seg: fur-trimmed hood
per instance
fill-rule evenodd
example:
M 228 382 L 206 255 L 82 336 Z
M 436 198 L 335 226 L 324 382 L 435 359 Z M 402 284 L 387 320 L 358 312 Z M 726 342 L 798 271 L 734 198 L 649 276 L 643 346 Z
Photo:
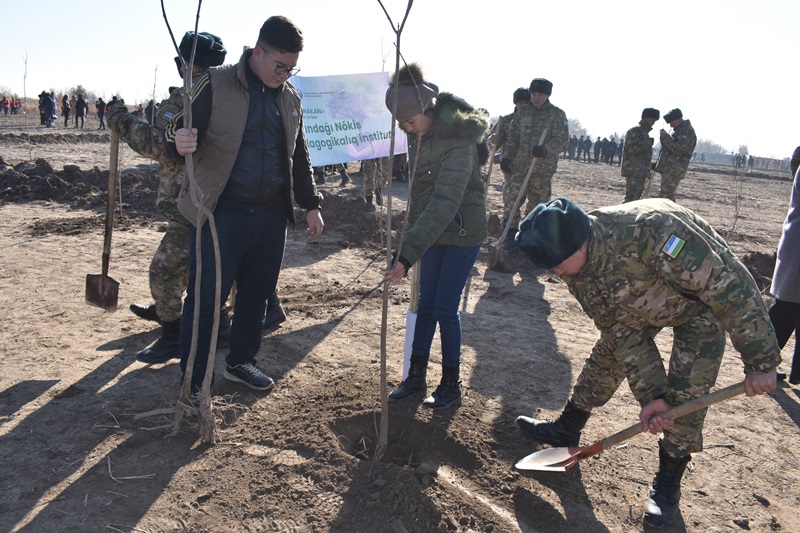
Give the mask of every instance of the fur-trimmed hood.
M 476 110 L 464 100 L 450 93 L 444 92 L 438 95 L 433 110 L 434 123 L 430 133 L 444 138 L 459 138 L 479 143 L 483 142 L 487 135 L 490 127 L 489 116 L 483 112 Z

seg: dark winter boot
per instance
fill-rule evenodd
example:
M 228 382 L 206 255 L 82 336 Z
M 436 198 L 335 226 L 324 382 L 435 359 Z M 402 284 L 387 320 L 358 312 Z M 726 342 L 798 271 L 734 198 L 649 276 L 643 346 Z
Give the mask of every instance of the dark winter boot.
M 263 321 L 262 321 L 264 329 L 268 329 L 281 323 L 285 322 L 287 317 L 285 312 L 281 305 L 280 301 L 277 295 L 277 290 L 268 299 Z
M 435 409 L 444 409 L 453 406 L 461 406 L 462 398 L 461 382 L 459 378 L 460 369 L 460 365 L 448 365 L 442 364 L 442 376 L 440 384 L 431 396 L 424 400 L 423 405 L 425 407 Z
M 646 503 L 643 519 L 645 525 L 656 528 L 664 528 L 673 521 L 676 515 L 681 494 L 680 487 L 682 477 L 691 458 L 689 454 L 679 458 L 673 458 L 664 450 L 663 445 L 659 441 L 659 469 L 654 478 L 650 491 L 650 496 Z
M 426 377 L 429 354 L 419 354 L 411 353 L 410 365 L 407 377 L 398 387 L 389 394 L 388 401 L 398 401 L 407 399 L 425 393 L 427 389 L 427 384 Z
M 520 416 L 516 419 L 516 423 L 523 435 L 543 444 L 559 447 L 574 447 L 579 445 L 581 433 L 592 412 L 576 408 L 570 400 L 566 405 L 559 418 L 552 421 L 535 419 L 528 417 Z
M 130 311 L 140 318 L 151 321 L 155 321 L 158 322 L 159 320 L 156 310 L 155 304 L 143 305 L 134 303 L 129 306 Z
M 161 336 L 153 345 L 138 352 L 135 357 L 138 361 L 148 364 L 152 364 L 163 363 L 174 358 L 180 358 L 180 319 L 173 322 L 168 322 L 162 323 L 162 327 Z

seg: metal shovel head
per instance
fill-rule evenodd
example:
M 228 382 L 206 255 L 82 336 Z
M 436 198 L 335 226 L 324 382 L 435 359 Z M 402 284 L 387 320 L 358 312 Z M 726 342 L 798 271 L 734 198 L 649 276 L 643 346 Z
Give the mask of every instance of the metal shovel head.
M 499 244 L 497 245 L 490 245 L 488 249 L 488 258 L 489 262 L 488 267 L 489 269 L 501 272 L 505 272 L 505 252 Z
M 94 305 L 104 309 L 110 312 L 116 311 L 118 303 L 118 298 L 120 282 L 119 282 L 108 276 L 104 276 L 101 274 L 87 274 L 86 279 L 86 284 L 85 299 L 88 304 Z
M 579 447 L 573 448 L 557 447 L 544 449 L 533 453 L 525 457 L 515 464 L 515 468 L 519 470 L 530 471 L 530 470 L 545 471 L 564 472 L 576 464 L 580 458 L 583 448 Z

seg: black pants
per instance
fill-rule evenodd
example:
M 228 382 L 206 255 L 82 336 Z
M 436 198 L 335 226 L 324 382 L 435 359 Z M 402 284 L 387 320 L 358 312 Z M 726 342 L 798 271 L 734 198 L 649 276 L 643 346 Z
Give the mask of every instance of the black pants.
M 769 315 L 776 332 L 776 336 L 781 350 L 784 347 L 793 333 L 795 334 L 795 347 L 789 379 L 791 383 L 796 384 L 800 383 L 800 338 L 798 338 L 798 331 L 800 331 L 800 303 L 789 302 L 778 299 L 777 298 L 769 310 Z

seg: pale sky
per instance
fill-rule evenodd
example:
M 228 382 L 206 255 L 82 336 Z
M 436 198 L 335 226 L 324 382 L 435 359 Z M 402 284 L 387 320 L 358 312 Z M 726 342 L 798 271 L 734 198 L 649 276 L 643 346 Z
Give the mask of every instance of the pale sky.
M 663 114 L 677 106 L 692 123 L 700 139 L 710 140 L 732 151 L 745 144 L 753 155 L 781 158 L 790 157 L 800 138 L 792 129 L 797 120 L 796 94 L 800 79 L 792 59 L 798 50 L 793 26 L 800 17 L 798 0 L 673 0 L 669 2 L 573 0 L 544 2 L 525 0 L 491 0 L 485 3 L 449 0 L 415 0 L 401 38 L 401 50 L 406 60 L 420 63 L 428 80 L 497 116 L 512 111 L 512 91 L 541 76 L 554 83 L 551 101 L 586 128 L 592 137 L 622 134 L 638 122 L 643 107 L 657 107 Z M 168 86 L 180 84 L 173 60 L 175 54 L 157 0 L 37 0 L 34 13 L 18 5 L 13 19 L 4 18 L 1 39 L 0 88 L 23 94 L 23 79 L 29 98 L 46 89 L 62 90 L 79 84 L 102 95 L 120 94 L 129 103 L 151 98 L 156 68 L 156 100 L 165 98 Z M 220 35 L 228 51 L 227 64 L 236 62 L 244 46 L 253 46 L 264 19 L 279 14 L 291 18 L 304 32 L 305 49 L 300 58 L 301 75 L 310 76 L 393 71 L 395 34 L 377 0 L 297 0 L 277 4 L 252 0 L 205 0 L 201 6 L 199 30 Z M 194 27 L 197 1 L 164 0 L 176 39 Z M 407 0 L 386 0 L 384 4 L 397 25 L 406 9 Z M 653 132 L 669 126 L 660 120 Z

